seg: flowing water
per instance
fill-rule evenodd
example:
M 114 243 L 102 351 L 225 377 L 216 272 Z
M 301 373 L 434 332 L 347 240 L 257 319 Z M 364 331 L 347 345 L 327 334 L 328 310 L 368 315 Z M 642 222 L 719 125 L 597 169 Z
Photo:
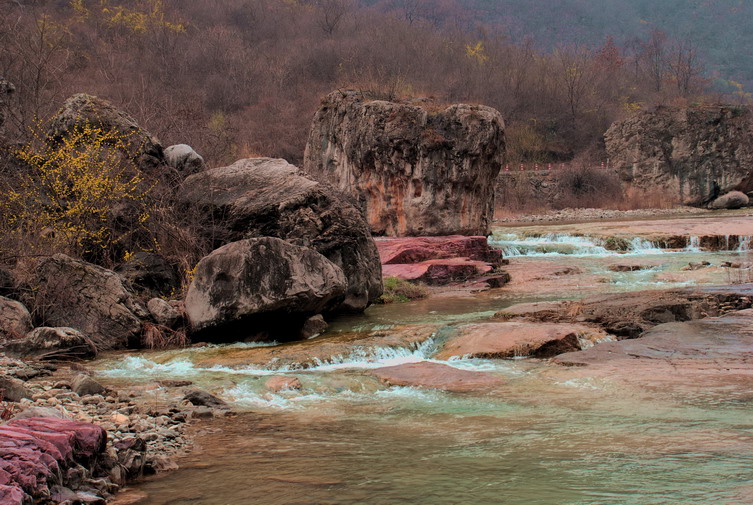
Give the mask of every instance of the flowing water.
M 492 393 L 460 394 L 383 385 L 369 372 L 376 367 L 429 360 L 442 336 L 441 325 L 481 320 L 514 302 L 571 297 L 574 293 L 554 290 L 522 295 L 502 288 L 471 297 L 437 298 L 400 305 L 371 307 L 365 315 L 341 319 L 330 330 L 335 333 L 355 330 L 388 332 L 393 325 L 437 324 L 436 336 L 410 347 L 374 347 L 320 360 L 309 367 L 286 366 L 282 371 L 301 380 L 302 391 L 266 392 L 263 381 L 282 370 L 270 364 L 239 366 L 206 365 L 208 359 L 244 351 L 260 343 L 215 346 L 115 357 L 97 363 L 103 380 L 148 383 L 161 378 L 186 378 L 232 402 L 240 415 L 215 422 L 208 432 L 198 436 L 199 449 L 181 462 L 181 470 L 141 482 L 137 487 L 148 495 L 140 505 L 353 504 L 399 505 L 585 504 L 753 504 L 753 383 L 730 390 L 692 382 L 675 389 L 647 376 L 645 381 L 631 381 L 532 359 L 504 360 L 454 359 L 443 363 L 460 369 L 485 371 L 500 376 L 506 383 Z M 583 269 L 584 276 L 606 279 L 588 292 L 618 291 L 723 281 L 722 273 L 687 281 L 679 268 L 691 261 L 747 261 L 747 251 L 702 252 L 695 246 L 671 253 L 639 242 L 627 255 L 656 265 L 638 272 L 612 272 L 606 267 L 617 255 L 580 237 L 547 236 L 545 242 L 507 235 L 508 247 L 517 247 L 520 262 L 549 260 Z

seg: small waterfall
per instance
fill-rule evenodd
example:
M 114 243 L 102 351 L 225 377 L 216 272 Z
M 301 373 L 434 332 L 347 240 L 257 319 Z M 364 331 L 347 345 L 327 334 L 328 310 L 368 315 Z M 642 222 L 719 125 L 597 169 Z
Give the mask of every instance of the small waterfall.
M 700 243 L 700 237 L 696 236 L 689 236 L 687 245 L 684 251 L 691 252 L 701 252 Z
M 738 245 L 736 249 L 737 252 L 746 252 L 751 250 L 751 240 L 753 240 L 753 236 L 746 235 L 744 236 L 739 236 Z
M 489 240 L 490 245 L 503 251 L 504 256 L 508 257 L 531 256 L 581 255 L 611 255 L 616 253 L 608 250 L 596 239 L 588 237 L 565 234 L 549 234 L 534 236 L 527 236 L 510 233 L 491 236 Z
M 643 239 L 639 237 L 635 237 L 630 241 L 628 249 L 628 253 L 633 254 L 660 254 L 665 252 L 659 245 L 652 242 L 648 240 Z

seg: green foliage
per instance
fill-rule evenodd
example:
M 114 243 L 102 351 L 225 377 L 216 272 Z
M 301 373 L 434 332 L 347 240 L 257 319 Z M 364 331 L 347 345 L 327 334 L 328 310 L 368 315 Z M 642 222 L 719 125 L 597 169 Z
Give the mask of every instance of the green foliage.
M 384 304 L 395 303 L 401 303 L 428 297 L 428 291 L 426 287 L 421 285 L 415 284 L 397 277 L 388 277 L 384 279 L 384 294 L 380 297 L 379 302 Z

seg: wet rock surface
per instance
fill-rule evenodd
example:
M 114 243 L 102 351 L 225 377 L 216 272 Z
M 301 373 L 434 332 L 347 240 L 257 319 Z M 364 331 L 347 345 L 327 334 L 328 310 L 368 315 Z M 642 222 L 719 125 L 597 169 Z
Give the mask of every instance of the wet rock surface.
M 686 321 L 722 315 L 728 312 L 753 307 L 753 294 L 749 285 L 738 286 L 695 288 L 661 291 L 645 291 L 629 293 L 617 293 L 587 297 L 581 300 L 573 301 L 530 303 L 515 305 L 497 313 L 495 317 L 504 319 L 519 318 L 536 321 L 590 323 L 619 338 L 636 338 L 649 329 L 659 324 L 677 321 Z
M 490 359 L 529 356 L 544 358 L 581 349 L 608 338 L 606 333 L 592 327 L 573 324 L 514 322 L 504 322 L 500 323 L 482 323 L 462 326 L 458 330 L 458 334 L 448 340 L 433 357 L 440 360 L 448 360 L 454 357 L 489 358 Z
M 331 183 L 358 198 L 366 213 L 372 232 L 378 235 L 398 236 L 415 235 L 484 235 L 489 233 L 494 207 L 494 181 L 502 165 L 505 153 L 504 122 L 499 112 L 487 106 L 453 105 L 439 111 L 418 105 L 383 101 L 356 91 L 338 91 L 327 95 L 314 118 L 304 157 L 304 169 L 314 177 Z
M 301 175 L 297 168 L 280 159 L 256 158 L 240 160 L 228 167 L 215 168 L 186 178 L 177 195 L 184 204 L 204 209 L 215 218 L 216 227 L 205 230 L 219 245 L 248 238 L 265 236 L 279 238 L 299 246 L 311 248 L 323 255 L 344 271 L 348 283 L 346 294 L 340 306 L 342 310 L 362 311 L 382 294 L 381 269 L 378 254 L 367 225 L 358 209 L 335 189 Z
M 486 274 L 496 273 L 499 266 L 505 263 L 501 251 L 490 247 L 486 237 L 447 236 L 439 237 L 377 238 L 376 242 L 382 262 L 382 272 L 385 277 L 395 277 L 416 282 L 438 285 L 473 279 Z M 505 282 L 497 282 L 498 286 Z
M 425 362 L 419 362 L 379 368 L 371 372 L 383 382 L 393 386 L 403 386 L 434 389 L 463 393 L 470 392 L 482 392 L 490 390 L 503 384 L 502 379 L 494 375 L 482 372 L 462 370 L 441 363 Z

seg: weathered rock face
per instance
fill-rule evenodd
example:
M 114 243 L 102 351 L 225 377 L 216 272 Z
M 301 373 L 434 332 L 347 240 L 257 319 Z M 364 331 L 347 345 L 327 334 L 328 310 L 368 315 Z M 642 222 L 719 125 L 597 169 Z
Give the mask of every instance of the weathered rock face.
M 366 211 L 367 219 L 373 233 L 392 236 L 421 235 L 489 235 L 494 205 L 494 182 L 504 160 L 505 147 L 503 119 L 498 111 L 485 106 L 453 105 L 440 112 L 434 112 L 424 107 L 372 99 L 354 91 L 338 92 L 327 95 L 314 118 L 305 153 L 304 170 L 315 178 L 327 181 L 356 196 Z
M 31 315 L 24 305 L 17 301 L 0 296 L 0 340 L 10 340 L 23 337 L 33 328 L 32 324 Z
M 493 389 L 503 384 L 502 379 L 490 373 L 464 370 L 459 369 L 443 364 L 431 362 L 418 362 L 374 369 L 372 373 L 385 383 L 394 386 L 401 386 L 436 389 L 454 392 L 480 392 Z
M 753 186 L 753 113 L 749 108 L 731 107 L 701 107 L 689 108 L 661 107 L 651 111 L 642 111 L 624 120 L 614 123 L 605 134 L 606 147 L 609 158 L 624 180 L 631 186 L 645 190 L 667 189 L 685 203 L 703 204 L 730 190 L 751 191 Z
M 5 133 L 5 124 L 9 112 L 10 104 L 10 95 L 15 92 L 15 87 L 8 81 L 0 77 L 0 140 L 2 139 Z
M 318 252 L 342 269 L 347 279 L 347 292 L 340 309 L 359 311 L 365 308 L 382 294 L 381 267 L 377 250 L 366 223 L 358 210 L 333 188 L 300 175 L 297 168 L 280 159 L 258 158 L 241 160 L 228 167 L 216 168 L 188 177 L 179 189 L 178 198 L 188 205 L 201 207 L 213 216 L 218 228 L 207 230 L 220 244 L 254 237 L 267 236 L 280 238 L 296 245 L 310 248 Z
M 257 335 L 273 331 L 276 335 L 289 340 L 298 338 L 298 334 L 285 334 L 300 329 L 306 319 L 312 315 L 331 309 L 339 304 L 345 293 L 347 282 L 341 269 L 320 254 L 310 249 L 293 245 L 281 239 L 266 237 L 230 243 L 216 250 L 199 262 L 186 298 L 186 312 L 195 332 L 211 330 L 218 336 L 224 328 L 228 338 Z
M 168 296 L 179 290 L 180 286 L 180 278 L 175 268 L 164 258 L 158 254 L 140 251 L 134 254 L 130 261 L 115 266 L 115 271 L 128 281 L 134 289 L 143 294 L 152 294 Z
M 87 124 L 118 135 L 128 146 L 128 156 L 134 159 L 141 170 L 150 171 L 165 164 L 163 149 L 156 137 L 140 127 L 132 117 L 118 109 L 106 100 L 86 94 L 76 94 L 66 100 L 62 108 L 52 120 L 49 126 L 48 134 L 52 140 L 61 139 Z
M 94 358 L 97 353 L 96 347 L 92 341 L 77 330 L 70 328 L 61 328 L 41 327 L 33 330 L 25 337 L 11 342 L 3 348 L 7 353 L 22 357 L 33 358 L 39 360 L 73 360 Z
M 34 291 L 34 305 L 39 318 L 46 326 L 75 328 L 91 339 L 100 349 L 121 348 L 138 344 L 141 335 L 142 325 L 141 319 L 148 318 L 148 312 L 134 297 L 132 292 L 122 283 L 121 279 L 115 272 L 60 254 L 40 260 L 37 266 L 30 284 Z

